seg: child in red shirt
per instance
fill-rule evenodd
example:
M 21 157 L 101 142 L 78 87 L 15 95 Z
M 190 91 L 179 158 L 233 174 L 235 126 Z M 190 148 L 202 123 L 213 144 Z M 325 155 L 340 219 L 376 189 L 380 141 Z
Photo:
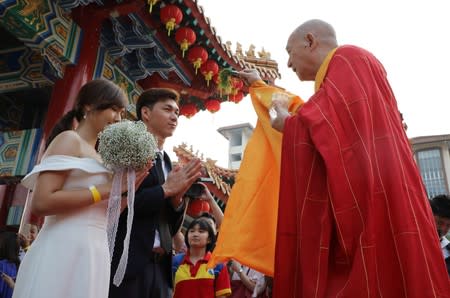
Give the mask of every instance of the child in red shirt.
M 219 264 L 213 269 L 208 269 L 207 264 L 210 258 L 212 249 L 215 243 L 215 235 L 213 229 L 207 221 L 203 218 L 199 218 L 192 221 L 186 232 L 185 241 L 188 249 L 186 254 L 179 254 L 175 256 L 173 260 L 174 286 L 174 298 L 187 298 L 194 297 L 198 298 L 225 297 L 231 294 L 230 280 L 227 268 L 224 264 Z

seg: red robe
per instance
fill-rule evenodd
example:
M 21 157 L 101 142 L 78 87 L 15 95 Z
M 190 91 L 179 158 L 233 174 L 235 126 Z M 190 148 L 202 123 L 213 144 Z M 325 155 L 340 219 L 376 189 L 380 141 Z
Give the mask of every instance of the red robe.
M 319 89 L 304 105 L 296 115 L 286 120 L 283 137 L 281 178 L 275 265 L 274 298 L 305 297 L 396 297 L 450 297 L 449 280 L 441 251 L 433 218 L 421 179 L 401 121 L 395 98 L 387 80 L 383 66 L 371 53 L 353 46 L 343 46 L 338 48 L 330 62 L 324 79 Z

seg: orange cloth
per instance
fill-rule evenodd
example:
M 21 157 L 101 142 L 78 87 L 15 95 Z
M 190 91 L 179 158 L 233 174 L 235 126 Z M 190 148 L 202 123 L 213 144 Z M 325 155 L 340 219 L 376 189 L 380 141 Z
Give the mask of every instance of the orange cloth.
M 304 103 L 299 97 L 288 93 L 279 88 L 267 85 L 262 81 L 256 81 L 250 88 L 250 93 L 253 105 L 258 117 L 256 127 L 246 147 L 243 159 L 228 201 L 222 225 L 221 225 L 218 240 L 209 264 L 210 268 L 215 264 L 233 259 L 251 268 L 268 275 L 273 276 L 274 262 L 280 174 L 282 134 L 272 128 L 268 111 L 272 103 L 272 94 L 277 92 L 286 93 L 289 98 L 289 112 L 294 112 Z

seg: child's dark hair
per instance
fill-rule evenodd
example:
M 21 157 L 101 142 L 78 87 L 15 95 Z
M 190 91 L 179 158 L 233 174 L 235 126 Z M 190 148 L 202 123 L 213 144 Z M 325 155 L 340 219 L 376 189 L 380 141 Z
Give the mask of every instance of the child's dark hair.
M 197 224 L 201 229 L 206 230 L 208 231 L 208 235 L 209 243 L 207 243 L 206 247 L 206 251 L 212 251 L 215 245 L 216 239 L 213 229 L 208 221 L 204 218 L 197 218 L 192 221 L 189 225 L 186 230 L 185 237 L 185 243 L 188 249 L 190 248 L 188 237 L 189 230 L 193 229 Z
M 207 212 L 202 212 L 198 218 L 207 218 L 212 220 L 215 224 L 217 223 L 215 218 L 211 213 Z
M 433 214 L 442 217 L 450 219 L 450 196 L 443 194 L 434 197 L 429 201 L 432 209 Z
M 80 90 L 75 101 L 75 105 L 73 109 L 65 114 L 56 124 L 49 135 L 46 142 L 46 148 L 50 144 L 53 139 L 59 134 L 64 131 L 72 129 L 73 120 L 82 121 L 86 113 L 85 108 L 87 105 L 91 106 L 92 110 L 105 110 L 112 107 L 123 108 L 127 104 L 127 100 L 125 94 L 122 89 L 113 82 L 103 79 L 95 79 L 85 84 Z
M 3 231 L 1 232 L 0 233 L 0 259 L 5 259 L 9 261 L 10 262 L 15 263 L 16 267 L 18 268 L 20 263 L 19 256 L 19 241 L 18 241 L 16 233 L 8 231 Z
M 179 94 L 176 90 L 168 88 L 151 88 L 146 90 L 141 94 L 137 100 L 136 105 L 136 114 L 138 120 L 142 120 L 141 115 L 141 109 L 145 106 L 151 109 L 153 108 L 154 104 L 160 101 L 171 99 L 178 103 L 179 99 Z

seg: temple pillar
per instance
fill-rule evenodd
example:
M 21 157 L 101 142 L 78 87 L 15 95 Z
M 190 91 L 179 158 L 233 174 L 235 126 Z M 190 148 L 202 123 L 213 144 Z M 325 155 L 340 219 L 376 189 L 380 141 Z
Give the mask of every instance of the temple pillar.
M 43 127 L 43 132 L 40 144 L 38 161 L 40 160 L 45 150 L 46 140 L 54 126 L 62 116 L 73 108 L 77 94 L 83 85 L 92 79 L 96 62 L 98 49 L 100 43 L 99 40 L 101 32 L 101 24 L 104 19 L 97 16 L 91 6 L 82 6 L 73 10 L 72 17 L 82 30 L 82 37 L 80 51 L 78 55 L 77 63 L 73 65 L 67 65 L 64 72 L 64 77 L 56 81 L 54 85 L 45 120 Z M 32 196 L 32 192 L 29 190 L 22 217 L 21 229 L 26 222 L 38 223 L 43 220 L 32 214 L 30 208 Z
M 95 16 L 95 12 L 92 6 L 82 6 L 73 10 L 72 15 L 75 22 L 79 25 L 82 30 L 83 37 L 78 60 L 76 64 L 66 66 L 63 78 L 56 81 L 52 92 L 43 131 L 43 144 L 57 121 L 66 113 L 72 109 L 78 92 L 83 85 L 92 79 L 99 45 L 99 40 L 101 32 L 101 24 L 103 20 Z

